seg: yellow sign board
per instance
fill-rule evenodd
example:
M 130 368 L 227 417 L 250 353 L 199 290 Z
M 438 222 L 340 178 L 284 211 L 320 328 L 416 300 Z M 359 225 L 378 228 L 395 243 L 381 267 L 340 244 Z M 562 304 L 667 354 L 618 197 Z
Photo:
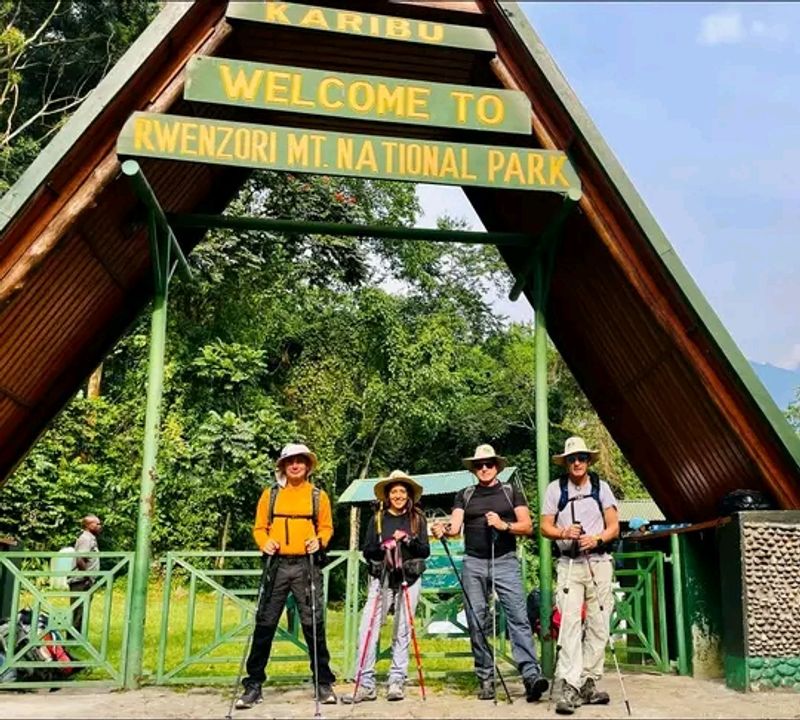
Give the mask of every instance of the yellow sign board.
M 137 112 L 126 123 L 119 137 L 117 151 L 121 156 L 152 157 L 264 169 L 420 182 L 550 191 L 565 193 L 580 189 L 580 181 L 565 152 L 457 143 L 443 143 L 392 137 L 330 132 Z

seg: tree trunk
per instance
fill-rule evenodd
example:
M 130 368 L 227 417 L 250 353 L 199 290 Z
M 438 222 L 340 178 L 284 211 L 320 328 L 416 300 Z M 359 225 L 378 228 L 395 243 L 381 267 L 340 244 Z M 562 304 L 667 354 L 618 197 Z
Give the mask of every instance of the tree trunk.
M 220 549 L 223 554 L 226 550 L 230 526 L 231 516 L 230 509 L 226 513 L 221 538 Z M 224 556 L 218 556 L 216 563 L 216 569 L 224 569 L 225 560 Z
M 96 399 L 100 397 L 101 391 L 101 384 L 103 365 L 102 362 L 94 371 L 89 378 L 87 390 L 87 398 L 92 399 Z

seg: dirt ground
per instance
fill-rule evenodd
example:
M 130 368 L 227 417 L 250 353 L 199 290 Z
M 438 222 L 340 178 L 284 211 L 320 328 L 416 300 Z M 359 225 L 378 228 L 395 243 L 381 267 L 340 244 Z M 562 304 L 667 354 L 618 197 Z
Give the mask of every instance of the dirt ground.
M 93 718 L 203 718 L 223 720 L 228 711 L 230 694 L 227 690 L 196 688 L 186 691 L 157 687 L 150 687 L 135 691 L 97 691 L 66 688 L 54 693 L 43 691 L 24 693 L 0 692 L 0 718 L 59 718 L 63 720 Z M 726 688 L 722 681 L 697 680 L 685 677 L 635 674 L 622 676 L 634 718 L 800 718 L 800 693 L 789 691 L 762 692 L 743 694 Z M 353 706 L 321 706 L 323 720 L 355 718 L 468 718 L 472 720 L 487 718 L 559 718 L 545 698 L 534 705 L 525 701 L 521 684 L 513 681 L 509 686 L 514 702 L 510 705 L 499 698 L 497 705 L 453 691 L 429 690 L 427 701 L 422 703 L 417 687 L 408 688 L 406 701 L 388 703 L 380 692 L 378 701 Z M 246 711 L 234 711 L 234 720 L 261 720 L 265 718 L 314 718 L 314 704 L 309 686 L 295 689 L 265 688 L 264 703 Z M 575 718 L 625 718 L 626 713 L 618 680 L 614 674 L 605 677 L 601 686 L 611 694 L 611 704 L 606 706 L 585 706 L 578 709 Z M 338 685 L 339 694 L 351 690 L 349 685 Z

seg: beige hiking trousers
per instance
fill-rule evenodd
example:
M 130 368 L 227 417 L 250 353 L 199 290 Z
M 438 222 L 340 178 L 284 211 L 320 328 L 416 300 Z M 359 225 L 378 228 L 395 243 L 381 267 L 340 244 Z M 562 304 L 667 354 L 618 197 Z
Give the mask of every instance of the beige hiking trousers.
M 569 558 L 560 558 L 557 568 L 557 603 L 561 617 L 558 658 L 555 676 L 566 681 L 578 690 L 587 678 L 600 679 L 604 668 L 605 648 L 608 641 L 610 619 L 613 608 L 612 586 L 613 568 L 611 559 L 595 561 L 591 565 L 597 585 L 596 589 L 585 558 L 573 559 L 571 570 Z M 585 600 L 587 605 L 585 629 L 581 620 L 581 609 Z M 569 575 L 569 590 L 564 593 Z

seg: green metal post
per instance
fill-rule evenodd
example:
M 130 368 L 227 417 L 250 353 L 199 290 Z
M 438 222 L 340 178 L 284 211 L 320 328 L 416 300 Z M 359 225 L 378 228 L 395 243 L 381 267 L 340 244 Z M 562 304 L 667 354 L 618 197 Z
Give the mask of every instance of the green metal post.
M 535 412 L 536 434 L 536 457 L 538 504 L 536 515 L 540 512 L 549 480 L 549 431 L 547 369 L 547 337 L 544 302 L 545 290 L 543 261 L 540 256 L 535 268 L 537 300 L 535 312 Z M 551 629 L 552 587 L 552 553 L 551 542 L 539 533 L 539 564 L 540 618 L 542 637 L 547 637 Z M 541 660 L 544 673 L 551 676 L 554 670 L 554 646 L 552 640 L 543 640 L 542 645 Z
M 152 313 L 147 395 L 139 508 L 137 527 L 135 562 L 133 572 L 133 584 L 125 684 L 128 689 L 138 687 L 141 681 L 148 584 L 151 555 L 151 532 L 155 501 L 156 462 L 160 424 L 160 412 L 162 396 L 167 322 L 167 298 L 169 255 L 169 246 L 162 252 L 155 215 L 151 210 L 149 214 L 150 245 L 154 270 L 154 295 Z
M 676 627 L 678 661 L 678 675 L 689 675 L 689 670 L 686 643 L 684 605 L 681 560 L 680 537 L 674 533 L 670 535 L 671 553 L 670 561 L 672 573 L 675 621 Z

